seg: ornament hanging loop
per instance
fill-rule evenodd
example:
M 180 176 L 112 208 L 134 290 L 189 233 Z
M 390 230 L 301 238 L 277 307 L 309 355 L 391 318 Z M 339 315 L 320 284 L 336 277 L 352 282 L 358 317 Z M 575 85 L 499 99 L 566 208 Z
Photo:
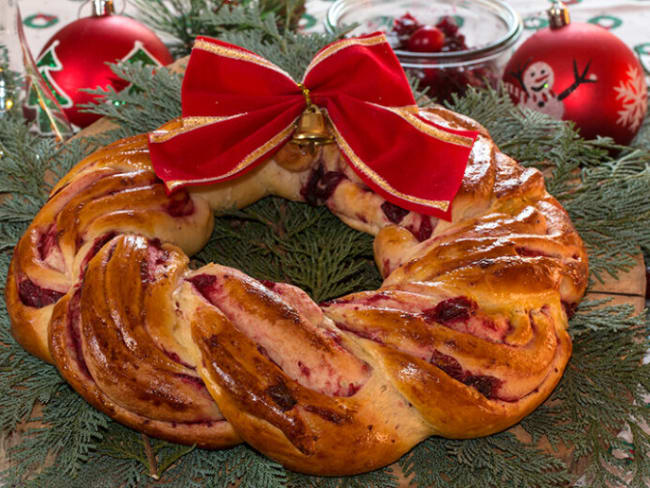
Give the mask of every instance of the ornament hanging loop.
M 558 29 L 565 26 L 570 24 L 570 16 L 569 11 L 567 7 L 563 2 L 559 1 L 554 1 L 552 6 L 547 10 L 547 12 L 549 19 L 549 27 L 552 29 Z
M 309 89 L 299 82 L 298 87 L 302 90 L 307 106 L 300 117 L 296 130 L 292 138 L 292 142 L 299 145 L 322 145 L 332 143 L 333 139 L 330 134 L 325 122 L 325 118 L 319 108 L 312 103 Z

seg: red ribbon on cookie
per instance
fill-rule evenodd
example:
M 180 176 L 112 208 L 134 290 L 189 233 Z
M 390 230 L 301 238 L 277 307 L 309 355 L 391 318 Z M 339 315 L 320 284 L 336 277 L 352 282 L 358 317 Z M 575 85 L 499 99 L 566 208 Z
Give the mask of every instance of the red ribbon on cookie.
M 280 68 L 255 53 L 234 45 L 206 37 L 198 37 L 193 48 L 182 86 L 182 125 L 177 129 L 152 132 L 149 136 L 149 148 L 154 169 L 169 191 L 185 186 L 209 184 L 228 180 L 243 175 L 271 156 L 290 139 L 309 99 L 328 117 L 336 144 L 352 168 L 370 188 L 392 203 L 408 210 L 449 219 L 451 202 L 460 187 L 469 155 L 477 133 L 443 127 L 421 116 L 402 67 L 383 34 L 375 33 L 331 43 L 316 54 L 299 84 Z

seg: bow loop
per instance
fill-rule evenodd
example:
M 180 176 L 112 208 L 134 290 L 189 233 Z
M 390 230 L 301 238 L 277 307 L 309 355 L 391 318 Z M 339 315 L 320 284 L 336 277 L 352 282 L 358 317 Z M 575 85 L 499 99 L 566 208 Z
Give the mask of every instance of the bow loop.
M 398 60 L 383 34 L 375 33 L 356 38 L 347 39 L 328 45 L 316 54 L 305 73 L 303 82 L 312 90 L 315 104 L 320 105 L 323 99 L 329 96 L 346 95 L 362 100 L 387 106 L 416 106 L 410 87 Z
M 182 90 L 182 117 L 197 116 L 222 116 L 254 111 L 276 103 L 282 97 L 294 97 L 301 94 L 299 87 L 288 74 L 272 63 L 254 53 L 237 46 L 220 42 L 204 37 L 198 37 L 195 42 L 183 81 Z
M 161 134 L 155 131 L 149 135 L 149 148 L 154 169 L 170 191 L 183 186 L 214 183 L 234 178 L 251 170 L 281 148 L 292 136 L 298 119 L 307 107 L 314 112 L 322 111 L 328 117 L 336 143 L 350 166 L 370 188 L 391 202 L 406 209 L 444 218 L 450 218 L 450 205 L 461 184 L 468 158 L 477 132 L 447 129 L 419 116 L 417 107 L 404 72 L 383 34 L 376 33 L 332 43 L 318 52 L 305 72 L 302 83 L 297 83 L 287 73 L 267 60 L 243 48 L 205 37 L 197 38 L 186 72 L 182 90 L 183 118 L 179 128 Z M 321 130 L 316 130 L 319 136 L 312 139 L 326 141 Z

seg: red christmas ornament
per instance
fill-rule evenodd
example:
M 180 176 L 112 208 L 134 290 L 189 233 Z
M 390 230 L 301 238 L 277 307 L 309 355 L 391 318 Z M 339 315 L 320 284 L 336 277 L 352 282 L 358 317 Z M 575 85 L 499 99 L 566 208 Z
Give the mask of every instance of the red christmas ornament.
M 101 116 L 80 112 L 79 105 L 97 101 L 99 98 L 79 89 L 85 88 L 112 87 L 117 91 L 124 89 L 128 83 L 114 74 L 106 63 L 141 61 L 145 64 L 158 65 L 166 65 L 173 61 L 171 54 L 155 33 L 140 23 L 130 18 L 113 14 L 112 1 L 96 2 L 94 15 L 76 20 L 57 32 L 46 44 L 40 54 L 36 64 L 45 81 L 52 90 L 70 122 L 80 127 L 86 127 Z M 43 133 L 49 133 L 51 128 L 34 92 L 30 89 L 25 105 L 26 112 L 36 112 L 38 128 Z
M 593 138 L 598 135 L 612 137 L 618 144 L 628 144 L 640 129 L 647 110 L 647 88 L 643 70 L 634 52 L 612 33 L 599 26 L 583 23 L 570 23 L 567 9 L 562 3 L 549 9 L 550 26 L 537 32 L 520 46 L 506 66 L 503 80 L 515 104 L 545 113 L 557 119 L 574 121 L 584 138 Z

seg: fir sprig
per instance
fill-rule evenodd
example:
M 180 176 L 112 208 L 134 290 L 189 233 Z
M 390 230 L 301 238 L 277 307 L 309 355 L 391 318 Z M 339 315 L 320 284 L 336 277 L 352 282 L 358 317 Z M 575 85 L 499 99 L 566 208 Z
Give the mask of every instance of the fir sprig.
M 260 19 L 272 18 L 280 28 L 287 30 L 295 30 L 299 20 L 304 11 L 304 0 L 257 0 L 253 2 L 246 0 L 235 2 L 231 0 L 133 0 L 134 4 L 138 9 L 138 14 L 140 18 L 154 29 L 172 36 L 175 40 L 170 47 L 174 55 L 181 56 L 189 54 L 194 40 L 197 35 L 206 35 L 215 37 L 222 36 L 230 30 L 249 30 L 250 26 L 244 23 L 228 22 L 224 23 L 206 22 L 206 18 L 216 15 L 221 15 L 228 17 L 240 7 L 254 7 L 258 9 Z
M 300 81 L 307 66 L 317 51 L 327 44 L 341 38 L 350 28 L 338 28 L 332 33 L 315 33 L 301 34 L 282 26 L 278 28 L 278 23 L 274 15 L 263 16 L 258 5 L 254 3 L 246 7 L 234 7 L 227 11 L 223 10 L 208 15 L 205 20 L 207 24 L 217 28 L 231 27 L 220 35 L 220 39 L 246 48 L 269 60 L 289 73 L 295 81 Z M 236 30 L 231 28 L 237 26 Z
M 342 477 L 327 477 L 309 476 L 296 473 L 288 472 L 288 481 L 287 488 L 395 488 L 399 486 L 399 480 L 393 471 L 391 466 L 374 471 L 354 476 Z
M 38 425 L 27 429 L 21 435 L 21 443 L 10 448 L 9 454 L 13 464 L 7 474 L 9 480 L 35 486 L 46 485 L 53 476 L 62 479 L 73 477 L 89 459 L 90 454 L 95 448 L 110 420 L 100 412 L 96 410 L 66 385 L 61 383 L 59 378 L 50 378 L 50 397 L 43 397 L 43 414 L 33 416 L 30 421 Z M 56 459 L 56 464 L 51 463 L 49 459 Z M 22 387 L 27 388 L 30 384 L 26 382 Z
M 154 72 L 150 67 L 137 63 L 112 64 L 111 68 L 115 75 L 130 82 L 137 90 L 123 90 L 117 93 L 111 86 L 88 91 L 104 99 L 104 103 L 97 104 L 93 103 L 84 106 L 86 110 L 109 118 L 118 128 L 110 133 L 109 137 L 113 140 L 156 129 L 168 121 L 181 116 L 181 76 L 167 69 L 160 69 Z
M 217 262 L 240 269 L 246 268 L 251 276 L 261 279 L 291 283 L 302 288 L 317 302 L 337 297 L 369 284 L 376 288 L 381 284 L 381 278 L 373 262 L 371 236 L 360 234 L 347 227 L 341 228 L 336 217 L 323 208 L 315 209 L 302 205 L 289 205 L 280 199 L 268 199 L 241 211 L 229 213 L 218 219 L 210 243 L 195 257 L 203 263 Z
M 471 486 L 558 487 L 574 481 L 578 475 L 559 459 L 535 447 L 542 436 L 555 445 L 572 446 L 571 464 L 588 457 L 587 483 L 591 486 L 622 479 L 608 467 L 620 463 L 611 453 L 610 446 L 620 446 L 615 433 L 628 422 L 637 454 L 624 465 L 638 487 L 650 478 L 650 440 L 640 426 L 650 421 L 650 411 L 642 396 L 650 390 L 650 370 L 640 361 L 648 345 L 645 317 L 632 317 L 630 308 L 585 301 L 571 322 L 575 353 L 560 384 L 549 401 L 520 423 L 534 441 L 525 444 L 509 432 L 464 442 L 431 437 L 416 447 L 398 463 L 407 478 L 417 485 L 456 488 Z M 148 449 L 142 436 L 105 418 L 66 386 L 53 369 L 25 353 L 10 336 L 6 307 L 0 305 L 0 426 L 4 432 L 13 432 L 20 422 L 31 418 L 34 404 L 44 405 L 36 416 L 41 425 L 28 425 L 19 444 L 9 452 L 13 467 L 0 475 L 7 483 L 31 486 L 64 487 L 164 486 L 169 488 L 228 487 L 236 483 L 243 487 L 394 487 L 398 480 L 390 467 L 356 477 L 322 478 L 291 473 L 245 446 L 221 451 L 208 451 L 151 440 Z M 648 187 L 647 152 L 622 149 L 607 140 L 583 141 L 571 127 L 535 113 L 518 111 L 501 92 L 471 90 L 464 98 L 455 100 L 454 108 L 478 119 L 508 154 L 547 171 L 547 186 L 566 206 L 589 247 L 592 266 L 601 276 L 627 268 L 637 246 L 647 249 L 649 200 L 640 189 Z M 194 259 L 232 265 L 259 278 L 294 282 L 319 300 L 357 289 L 374 289 L 380 281 L 371 261 L 371 239 L 346 227 L 324 210 L 268 198 L 248 208 L 218 217 L 210 243 Z M 11 248 L 46 197 L 52 183 L 89 149 L 81 142 L 63 147 L 30 135 L 19 121 L 0 120 L 0 147 L 5 155 L 0 170 L 0 190 L 7 196 L 0 201 L 0 225 L 5 234 L 0 241 L 0 273 L 7 274 Z M 151 129 L 180 112 L 179 78 L 160 69 L 154 74 L 142 66 L 123 67 L 123 77 L 145 89 L 137 94 L 107 92 L 108 104 L 97 109 L 118 123 L 120 136 Z M 263 43 L 262 54 L 275 52 L 267 34 L 240 36 L 237 41 L 253 51 Z M 304 58 L 326 39 L 305 41 Z M 276 48 L 277 64 L 290 62 Z M 248 250 L 244 263 L 242 249 Z
M 413 476 L 413 486 L 434 487 L 465 488 L 470 486 L 493 487 L 515 486 L 522 488 L 532 488 L 562 486 L 570 480 L 570 476 L 562 462 L 550 455 L 532 446 L 521 443 L 515 436 L 508 432 L 504 432 L 485 439 L 477 439 L 465 441 L 444 440 L 439 438 L 430 438 L 401 459 L 399 463 L 406 476 Z

